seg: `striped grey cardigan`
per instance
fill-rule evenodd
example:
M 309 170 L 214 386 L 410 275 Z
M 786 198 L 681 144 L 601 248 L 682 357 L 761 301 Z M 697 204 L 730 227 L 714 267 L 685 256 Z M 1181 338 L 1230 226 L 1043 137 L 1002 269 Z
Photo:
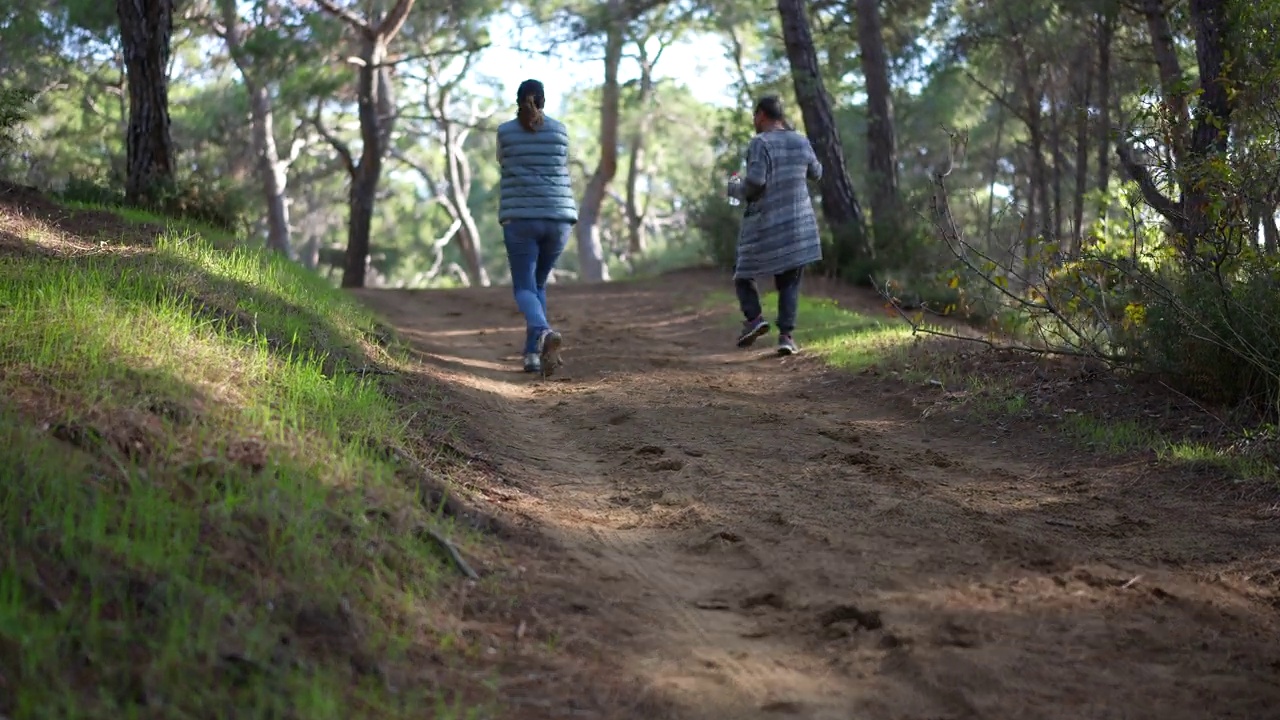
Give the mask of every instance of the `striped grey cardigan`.
M 779 129 L 756 134 L 748 146 L 746 175 L 742 183 L 730 183 L 729 195 L 746 202 L 738 244 L 734 279 L 748 279 L 774 275 L 821 260 L 822 253 L 818 227 L 806 180 L 820 180 L 823 169 L 806 137 L 796 131 Z

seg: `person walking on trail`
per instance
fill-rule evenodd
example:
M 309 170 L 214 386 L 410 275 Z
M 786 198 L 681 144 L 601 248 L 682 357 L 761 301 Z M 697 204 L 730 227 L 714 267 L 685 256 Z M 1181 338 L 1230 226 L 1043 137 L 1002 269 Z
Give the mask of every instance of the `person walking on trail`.
M 822 260 L 821 240 L 806 180 L 820 180 L 823 169 L 806 137 L 790 128 L 786 122 L 780 98 L 768 95 L 757 102 L 752 120 L 757 133 L 748 146 L 745 179 L 736 175 L 729 182 L 728 195 L 745 203 L 734 275 L 735 289 L 745 321 L 737 342 L 739 348 L 747 348 L 770 330 L 770 324 L 765 320 L 755 279 L 772 275 L 778 293 L 777 322 L 779 355 L 791 355 L 799 351 L 793 337 L 797 317 L 800 285 L 805 265 Z
M 567 243 L 572 227 L 578 222 L 578 210 L 573 196 L 568 166 L 569 138 L 565 125 L 544 113 L 545 93 L 541 82 L 529 78 L 517 89 L 518 117 L 499 125 L 497 158 L 501 168 L 499 219 L 502 226 L 516 304 L 525 318 L 524 370 L 550 376 L 560 364 L 561 334 L 550 326 L 547 310 L 546 283 Z

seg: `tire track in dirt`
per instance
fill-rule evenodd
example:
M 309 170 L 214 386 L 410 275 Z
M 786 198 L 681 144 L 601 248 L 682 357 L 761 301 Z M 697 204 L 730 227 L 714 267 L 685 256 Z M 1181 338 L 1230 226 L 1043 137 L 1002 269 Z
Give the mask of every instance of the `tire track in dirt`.
M 365 291 L 362 296 L 421 350 L 432 372 L 458 383 L 472 426 L 503 473 L 530 490 L 519 503 L 582 562 L 582 585 L 614 600 L 598 608 L 618 633 L 598 640 L 615 648 L 628 670 L 675 704 L 678 718 L 1204 718 L 1280 718 L 1275 587 L 1240 580 L 1261 568 L 1279 568 L 1277 518 L 1254 507 L 1172 491 L 1144 468 L 1116 468 L 1028 439 L 980 440 L 914 419 L 875 382 L 828 371 L 815 360 L 736 351 L 720 317 L 683 309 L 700 305 L 700 276 L 631 284 L 554 287 L 552 319 L 566 334 L 564 378 L 541 383 L 516 371 L 522 327 L 506 289 L 429 292 Z

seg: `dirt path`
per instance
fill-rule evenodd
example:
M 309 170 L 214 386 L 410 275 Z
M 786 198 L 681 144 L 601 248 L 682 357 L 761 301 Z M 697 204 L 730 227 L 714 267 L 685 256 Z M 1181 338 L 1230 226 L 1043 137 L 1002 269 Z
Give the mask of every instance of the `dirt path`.
M 420 348 L 432 366 L 463 388 L 471 423 L 504 474 L 525 490 L 516 502 L 583 562 L 582 586 L 609 598 L 605 644 L 682 719 L 929 719 L 1280 718 L 1280 645 L 1276 637 L 1280 526 L 1275 511 L 1162 477 L 1139 467 L 1110 467 L 1028 439 L 987 439 L 919 420 L 881 383 L 828 371 L 816 360 L 734 350 L 721 314 L 698 313 L 707 279 L 690 274 L 642 284 L 553 288 L 553 322 L 566 333 L 564 378 L 541 383 L 516 371 L 522 324 L 506 288 L 443 292 L 369 291 L 363 297 Z

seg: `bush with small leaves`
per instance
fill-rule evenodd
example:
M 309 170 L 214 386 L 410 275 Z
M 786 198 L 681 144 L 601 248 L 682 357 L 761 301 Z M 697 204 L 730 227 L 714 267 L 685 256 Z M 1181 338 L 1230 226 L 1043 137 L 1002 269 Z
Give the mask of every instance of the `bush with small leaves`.
M 18 132 L 30 115 L 35 94 L 28 90 L 21 88 L 0 88 L 0 160 L 5 159 L 17 144 Z

